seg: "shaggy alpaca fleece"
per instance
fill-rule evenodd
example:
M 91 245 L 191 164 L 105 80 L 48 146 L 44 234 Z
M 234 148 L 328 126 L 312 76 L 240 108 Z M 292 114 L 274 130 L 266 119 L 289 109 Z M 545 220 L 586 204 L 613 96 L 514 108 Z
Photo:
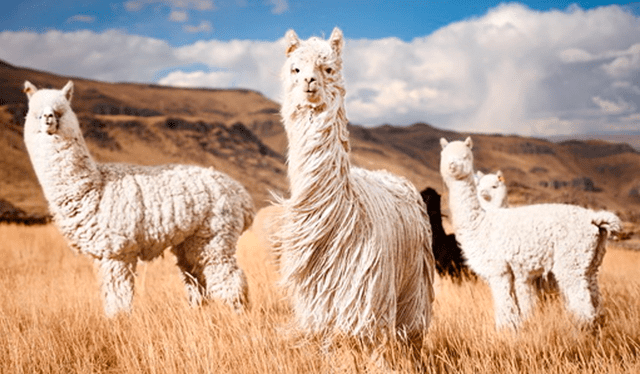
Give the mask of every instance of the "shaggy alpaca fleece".
M 607 234 L 621 230 L 621 223 L 618 217 L 611 212 L 591 210 L 576 206 L 560 204 L 542 204 L 503 209 L 482 209 L 479 201 L 473 174 L 472 138 L 461 141 L 447 142 L 443 137 L 440 170 L 444 181 L 449 190 L 449 205 L 456 235 L 470 268 L 488 282 L 494 299 L 496 326 L 517 328 L 530 313 L 534 302 L 531 281 L 537 275 L 553 272 L 568 309 L 583 323 L 592 324 L 601 314 L 601 298 L 598 285 L 598 271 L 604 257 Z
M 477 171 L 475 176 L 479 199 L 481 206 L 485 209 L 493 207 L 497 207 L 504 208 L 508 207 L 507 196 L 507 189 L 504 177 L 501 170 L 499 170 L 494 174 L 485 174 L 480 171 Z
M 384 171 L 374 172 L 352 167 L 349 160 L 349 145 L 342 73 L 343 33 L 336 27 L 327 41 L 314 37 L 302 42 L 292 29 L 286 33 L 287 59 L 283 69 L 284 91 L 282 114 L 289 142 L 288 173 L 290 184 L 290 198 L 280 202 L 284 211 L 274 247 L 281 253 L 281 268 L 284 286 L 289 290 L 298 325 L 305 331 L 317 333 L 340 333 L 367 339 L 383 337 L 421 337 L 429 326 L 433 297 L 434 260 L 431 250 L 431 231 L 427 214 L 418 192 L 407 180 Z
M 24 139 L 35 171 L 57 225 L 72 247 L 96 260 L 101 273 L 105 312 L 109 316 L 131 309 L 134 290 L 134 276 L 137 260 L 150 260 L 158 256 L 170 245 L 175 254 L 192 304 L 199 304 L 204 298 L 218 298 L 237 309 L 247 303 L 247 285 L 244 273 L 238 268 L 235 257 L 236 244 L 240 235 L 251 223 L 254 212 L 252 200 L 244 187 L 226 175 L 209 168 L 181 165 L 170 165 L 147 167 L 123 164 L 102 164 L 94 162 L 87 149 L 77 118 L 70 105 L 74 84 L 70 81 L 62 90 L 39 89 L 25 81 L 25 91 L 29 99 L 29 106 L 24 129 Z

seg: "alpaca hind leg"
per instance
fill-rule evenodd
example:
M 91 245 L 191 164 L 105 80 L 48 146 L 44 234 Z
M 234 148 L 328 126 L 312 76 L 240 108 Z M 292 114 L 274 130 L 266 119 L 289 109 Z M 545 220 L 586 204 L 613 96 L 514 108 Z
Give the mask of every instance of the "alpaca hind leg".
M 174 246 L 172 250 L 177 259 L 177 264 L 181 271 L 182 278 L 185 286 L 189 303 L 192 307 L 198 306 L 202 304 L 205 290 L 201 264 L 202 260 L 199 252 L 194 248 L 200 248 L 205 241 L 201 238 L 195 237 L 190 237 L 178 245 Z
M 218 233 L 203 247 L 203 256 L 204 262 L 203 271 L 205 282 L 206 292 L 205 294 L 207 298 L 216 298 L 223 301 L 237 311 L 241 311 L 248 304 L 248 285 L 246 277 L 243 271 L 239 267 L 235 255 L 238 236 L 228 233 Z
M 491 278 L 489 282 L 494 302 L 495 323 L 498 330 L 505 328 L 517 329 L 520 325 L 521 320 L 516 300 L 516 296 L 514 288 L 514 280 L 513 273 L 509 270 L 508 272 L 502 275 Z
M 605 243 L 606 237 L 601 235 L 598 241 L 590 259 L 587 257 L 588 263 L 584 263 L 582 270 L 563 272 L 559 270 L 555 272 L 559 287 L 562 291 L 568 310 L 574 314 L 580 324 L 587 325 L 592 325 L 601 322 L 601 297 L 598 284 L 598 272 L 603 260 L 605 252 Z M 564 266 L 566 270 L 570 266 Z M 586 255 L 580 258 L 585 259 Z
M 103 296 L 105 313 L 109 318 L 113 317 L 122 312 L 128 313 L 131 311 L 134 293 L 135 276 L 135 272 L 137 261 L 135 257 L 118 259 L 104 258 L 98 261 L 98 265 L 101 276 L 102 282 L 101 288 Z
M 597 309 L 592 299 L 591 281 L 583 274 L 578 275 L 569 275 L 557 276 L 558 283 L 564 297 L 567 310 L 575 316 L 580 324 L 591 324 L 597 316 Z

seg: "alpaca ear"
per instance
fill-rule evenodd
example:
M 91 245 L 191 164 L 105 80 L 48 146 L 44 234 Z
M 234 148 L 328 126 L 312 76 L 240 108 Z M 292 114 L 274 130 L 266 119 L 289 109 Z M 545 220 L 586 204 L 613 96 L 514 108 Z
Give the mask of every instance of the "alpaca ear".
M 440 140 L 440 144 L 443 149 L 448 145 L 448 141 L 444 138 L 441 138 Z
M 66 99 L 70 102 L 72 98 L 74 89 L 74 85 L 72 81 L 70 80 L 62 89 L 62 91 Z
M 336 26 L 333 30 L 331 35 L 329 39 L 329 42 L 332 48 L 337 55 L 341 54 L 342 49 L 344 45 L 344 40 L 342 31 L 337 27 Z
M 300 41 L 297 35 L 293 29 L 290 29 L 285 33 L 286 52 L 285 52 L 287 57 L 300 46 Z
M 35 94 L 38 90 L 37 87 L 30 82 L 25 80 L 23 92 L 26 93 L 27 97 L 30 99 L 34 93 Z
M 484 176 L 484 173 L 480 171 L 477 171 L 476 174 L 477 178 L 480 179 Z
M 465 145 L 470 149 L 474 148 L 473 147 L 473 143 L 470 136 L 465 139 Z
M 499 181 L 504 183 L 505 181 L 505 179 L 501 170 L 498 170 L 496 174 Z

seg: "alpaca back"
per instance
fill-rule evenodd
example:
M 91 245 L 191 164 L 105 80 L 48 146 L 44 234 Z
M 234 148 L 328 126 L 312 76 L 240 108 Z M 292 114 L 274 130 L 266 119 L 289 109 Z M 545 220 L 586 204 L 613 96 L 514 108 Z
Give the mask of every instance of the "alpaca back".
M 250 196 L 242 186 L 224 174 L 213 169 L 196 166 L 172 164 L 151 167 L 116 163 L 98 164 L 104 189 L 99 200 L 93 202 L 96 208 L 84 210 L 77 215 L 86 215 L 91 224 L 78 220 L 73 226 L 64 225 L 64 231 L 71 239 L 82 240 L 84 230 L 95 232 L 90 250 L 92 255 L 100 257 L 118 248 L 125 252 L 134 246 L 141 248 L 139 255 L 142 260 L 154 258 L 169 246 L 180 243 L 187 237 L 199 232 L 203 235 L 211 235 L 209 227 L 222 223 L 235 229 L 224 234 L 229 235 L 242 231 L 253 218 L 253 207 Z M 119 235 L 114 237 L 113 233 L 118 231 Z

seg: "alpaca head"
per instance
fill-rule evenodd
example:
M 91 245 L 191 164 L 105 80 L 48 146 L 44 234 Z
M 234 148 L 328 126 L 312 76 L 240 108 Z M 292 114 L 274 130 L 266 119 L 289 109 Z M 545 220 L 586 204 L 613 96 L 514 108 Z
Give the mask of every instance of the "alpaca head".
M 79 131 L 78 124 L 71 108 L 70 103 L 73 93 L 73 82 L 69 81 L 61 90 L 49 89 L 37 89 L 30 81 L 25 81 L 25 86 L 24 91 L 28 97 L 29 107 L 25 124 L 25 133 L 32 134 L 40 133 L 44 135 L 58 135 L 69 132 L 74 133 Z M 72 118 L 73 116 L 74 120 L 68 120 Z
M 344 43 L 342 31 L 336 27 L 327 41 L 313 36 L 307 40 L 300 40 L 293 30 L 286 31 L 285 40 L 287 46 L 286 53 L 287 59 L 283 69 L 284 90 L 287 97 L 285 101 L 291 103 L 295 109 L 308 108 L 321 110 L 339 105 L 345 94 L 342 75 L 342 50 Z
M 498 207 L 506 206 L 507 190 L 503 174 L 500 170 L 494 174 L 485 174 L 480 171 L 476 173 L 478 192 L 481 202 L 483 201 L 493 206 Z
M 441 138 L 440 143 L 442 147 L 440 165 L 440 171 L 442 176 L 445 181 L 453 179 L 456 180 L 461 180 L 473 175 L 473 166 L 472 141 L 470 137 L 467 137 L 465 141 L 455 141 L 449 142 L 445 139 Z

